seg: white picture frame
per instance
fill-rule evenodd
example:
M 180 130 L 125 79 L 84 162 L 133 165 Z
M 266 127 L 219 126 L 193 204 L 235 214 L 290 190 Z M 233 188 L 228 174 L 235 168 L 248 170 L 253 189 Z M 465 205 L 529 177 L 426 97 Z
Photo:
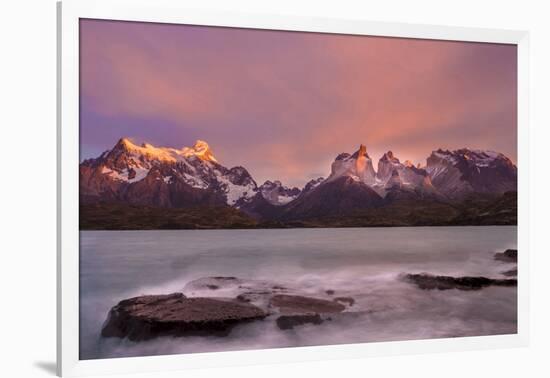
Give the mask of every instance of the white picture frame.
M 58 3 L 58 201 L 58 227 L 57 286 L 58 296 L 57 337 L 57 369 L 59 376 L 71 376 L 130 373 L 270 363 L 352 358 L 413 353 L 427 353 L 486 349 L 524 346 L 528 345 L 529 325 L 529 231 L 528 192 L 529 178 L 528 113 L 528 58 L 529 40 L 527 31 L 520 31 L 372 22 L 356 19 L 352 20 L 296 17 L 270 14 L 251 14 L 222 11 L 218 12 L 186 9 L 176 0 L 135 0 L 85 1 L 74 0 Z M 465 338 L 407 341 L 225 352 L 91 360 L 79 360 L 79 182 L 79 18 L 139 21 L 281 30 L 464 41 L 516 44 L 518 54 L 518 226 L 518 247 L 521 251 L 518 263 L 518 333 L 513 335 L 469 337 Z

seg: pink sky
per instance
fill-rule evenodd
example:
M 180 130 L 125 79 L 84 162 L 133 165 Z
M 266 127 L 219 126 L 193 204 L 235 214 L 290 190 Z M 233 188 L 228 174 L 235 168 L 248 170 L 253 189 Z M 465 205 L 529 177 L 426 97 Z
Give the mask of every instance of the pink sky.
M 136 141 L 181 148 L 201 138 L 209 143 L 217 159 L 225 166 L 243 165 L 260 184 L 267 179 L 300 186 L 311 178 L 328 175 L 333 158 L 341 152 L 354 152 L 362 142 L 375 163 L 385 151 L 392 150 L 398 158 L 424 164 L 431 151 L 438 148 L 451 149 L 466 147 L 499 151 L 516 161 L 517 93 L 516 47 L 512 45 L 485 44 L 313 33 L 286 32 L 95 20 L 81 20 L 81 152 L 83 158 L 94 156 L 113 146 L 120 137 L 127 136 Z

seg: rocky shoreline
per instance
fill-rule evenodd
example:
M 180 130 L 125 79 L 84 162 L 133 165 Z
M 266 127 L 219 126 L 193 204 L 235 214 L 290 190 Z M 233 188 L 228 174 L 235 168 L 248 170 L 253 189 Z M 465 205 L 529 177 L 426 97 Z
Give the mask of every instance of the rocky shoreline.
M 324 290 L 322 295 L 310 296 L 274 282 L 218 276 L 201 278 L 190 282 L 179 292 L 160 295 L 145 295 L 122 300 L 110 310 L 101 330 L 101 336 L 107 338 L 126 338 L 132 341 L 142 341 L 164 336 L 178 337 L 191 336 L 226 336 L 238 325 L 271 319 L 281 331 L 288 331 L 305 324 L 318 325 L 336 318 L 361 313 L 353 308 L 357 299 L 350 296 L 337 295 L 336 291 L 331 289 Z M 507 278 L 493 278 L 478 276 L 455 277 L 422 273 L 409 273 L 400 275 L 402 281 L 414 285 L 420 290 L 457 290 L 466 291 L 481 290 L 490 286 L 513 287 L 517 286 L 517 278 L 510 278 L 517 275 L 517 267 L 500 273 Z M 507 250 L 494 256 L 496 261 L 511 263 L 517 260 L 517 250 Z
M 255 280 L 245 280 L 234 277 L 206 277 L 188 283 L 183 290 L 197 296 L 189 297 L 180 292 L 166 295 L 146 295 L 123 300 L 110 310 L 101 332 L 101 337 L 110 337 L 127 338 L 133 341 L 140 341 L 163 336 L 227 336 L 235 326 L 254 321 L 260 321 L 268 317 L 273 318 L 280 330 L 288 330 L 300 325 L 309 324 L 320 324 L 330 317 L 342 312 L 354 303 L 354 298 L 342 297 L 326 299 L 294 294 L 291 289 L 270 282 Z M 211 292 L 221 296 L 210 297 Z

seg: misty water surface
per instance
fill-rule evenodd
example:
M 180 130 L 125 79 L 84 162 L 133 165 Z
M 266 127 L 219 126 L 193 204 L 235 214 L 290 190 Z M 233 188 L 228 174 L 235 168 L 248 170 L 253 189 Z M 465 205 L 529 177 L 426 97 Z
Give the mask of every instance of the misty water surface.
M 299 346 L 515 333 L 517 316 L 517 290 L 513 287 L 491 287 L 476 291 L 423 291 L 399 278 L 399 274 L 424 272 L 456 276 L 473 275 L 502 278 L 502 272 L 511 269 L 514 265 L 495 261 L 493 255 L 508 248 L 516 248 L 517 231 L 515 226 L 494 227 L 444 227 L 321 229 L 135 231 L 82 231 L 80 258 L 80 355 L 82 359 Z M 164 338 L 138 343 L 117 339 L 101 339 L 99 335 L 109 309 L 124 298 L 145 294 L 165 294 L 182 290 L 189 281 L 208 276 L 234 276 L 239 278 L 269 280 L 288 286 L 308 295 L 327 298 L 326 290 L 334 290 L 338 296 L 352 296 L 357 303 L 349 309 L 360 313 L 318 325 L 306 325 L 285 331 L 279 330 L 274 321 L 262 321 L 236 327 L 227 338 L 207 337 Z

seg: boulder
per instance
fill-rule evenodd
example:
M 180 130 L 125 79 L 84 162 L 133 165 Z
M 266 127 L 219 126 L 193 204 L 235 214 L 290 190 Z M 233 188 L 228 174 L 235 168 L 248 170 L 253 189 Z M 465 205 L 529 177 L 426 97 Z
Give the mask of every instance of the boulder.
M 100 334 L 104 337 L 126 337 L 133 341 L 146 340 L 161 336 L 211 336 L 226 336 L 235 325 L 265 318 L 268 314 L 258 307 L 248 303 L 244 303 L 230 298 L 188 298 L 181 293 L 175 293 L 167 295 L 148 295 L 123 300 L 111 309 Z
M 508 249 L 501 253 L 496 253 L 494 256 L 495 260 L 506 262 L 517 262 L 517 250 L 515 249 Z
M 442 290 L 456 289 L 461 290 L 479 290 L 485 287 L 492 286 L 517 286 L 517 279 L 493 279 L 485 277 L 461 277 L 439 276 L 423 273 L 421 274 L 406 274 L 404 277 L 406 281 L 416 284 L 420 289 L 427 290 L 431 290 L 435 289 Z

